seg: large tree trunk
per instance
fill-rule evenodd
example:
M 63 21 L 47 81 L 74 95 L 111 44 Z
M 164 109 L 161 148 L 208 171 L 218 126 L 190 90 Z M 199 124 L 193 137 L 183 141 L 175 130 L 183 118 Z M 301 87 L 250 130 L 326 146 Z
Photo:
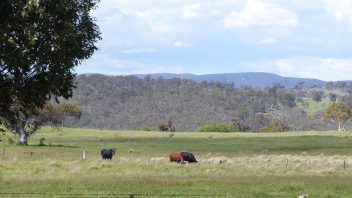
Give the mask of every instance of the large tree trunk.
M 18 121 L 18 123 L 16 127 L 16 132 L 19 136 L 18 144 L 21 145 L 28 145 L 28 141 L 29 135 L 30 134 L 26 133 L 26 124 L 27 120 L 25 116 L 22 112 L 19 112 L 17 117 Z
M 22 128 L 19 128 L 17 132 L 19 136 L 19 139 L 18 144 L 21 145 L 28 145 L 28 142 L 29 136 L 25 131 L 25 129 L 21 127 Z
M 18 144 L 23 145 L 28 145 L 28 141 L 29 135 L 28 137 L 27 133 L 25 133 L 22 129 L 19 134 L 20 136 L 20 140 L 19 138 Z
M 338 123 L 339 125 L 338 131 L 345 131 L 345 129 L 342 123 L 340 122 Z

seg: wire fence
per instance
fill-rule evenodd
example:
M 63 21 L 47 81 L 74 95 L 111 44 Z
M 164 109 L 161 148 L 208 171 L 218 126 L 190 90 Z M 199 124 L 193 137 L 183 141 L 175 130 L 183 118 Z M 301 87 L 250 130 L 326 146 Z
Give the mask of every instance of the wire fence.
M 249 169 L 253 168 L 283 170 L 311 170 L 320 168 L 325 171 L 339 171 L 352 170 L 352 157 L 340 156 L 300 156 L 300 160 L 298 157 L 280 156 L 274 156 L 248 157 L 227 158 L 222 156 L 210 158 L 206 155 L 199 157 L 200 165 L 204 164 L 209 165 L 222 166 L 226 165 Z M 88 152 L 85 150 L 76 149 L 74 152 L 68 153 L 48 151 L 41 149 L 32 150 L 28 149 L 0 149 L 0 160 L 10 160 L 14 158 L 19 159 L 38 161 L 41 160 L 85 160 L 87 161 L 102 160 L 98 151 L 94 152 Z M 6 196 L 11 197 L 36 197 L 40 196 L 45 197 L 51 197 L 55 196 L 64 197 L 127 197 L 131 198 L 148 197 L 237 197 L 233 195 L 223 194 L 159 194 L 137 193 L 59 193 L 37 192 L 0 192 L 0 197 Z M 164 157 L 147 155 L 136 155 L 135 157 L 133 152 L 123 156 L 118 156 L 114 158 L 113 162 L 122 162 L 126 161 L 139 162 L 146 164 L 152 163 L 154 158 L 158 158 L 160 163 L 161 162 L 169 163 L 168 158 Z M 281 195 L 259 195 L 257 196 L 253 195 L 252 197 L 284 197 Z
M 298 170 L 313 169 L 325 171 L 340 170 L 352 170 L 352 156 L 288 156 L 290 155 L 284 156 L 266 156 L 266 155 L 250 157 L 241 157 L 229 158 L 221 156 L 218 157 L 214 156 L 211 157 L 202 155 L 199 159 L 199 164 L 217 165 L 221 166 L 225 165 L 246 168 L 276 169 L 279 170 Z M 85 150 L 78 150 L 67 152 L 55 152 L 43 150 L 22 150 L 0 149 L 0 159 L 6 160 L 4 159 L 12 160 L 10 159 L 35 161 L 42 160 L 56 160 L 69 161 L 78 160 L 93 161 L 102 160 L 99 152 L 88 152 Z M 147 163 L 147 164 L 155 162 L 169 162 L 168 156 L 162 156 L 158 155 L 154 156 L 147 154 L 140 154 L 134 155 L 134 153 L 127 153 L 129 154 L 115 156 L 112 161 L 117 162 L 128 162 L 126 161 L 134 162 Z
M 126 197 L 130 198 L 149 197 L 215 197 L 213 198 L 220 197 L 237 197 L 241 195 L 231 195 L 209 194 L 162 194 L 156 195 L 158 194 L 138 193 L 104 193 L 106 194 L 98 193 L 42 193 L 38 192 L 30 193 L 8 192 L 0 192 L 0 195 L 7 196 L 5 195 L 12 196 L 35 196 L 33 197 L 40 196 L 51 197 L 56 196 L 73 197 Z M 256 198 L 262 198 L 266 197 L 266 198 L 270 197 L 274 198 L 279 197 L 286 198 L 284 197 L 289 197 L 291 198 L 293 196 L 272 195 L 253 195 L 249 197 Z M 304 198 L 308 198 L 307 196 L 303 195 L 302 197 Z

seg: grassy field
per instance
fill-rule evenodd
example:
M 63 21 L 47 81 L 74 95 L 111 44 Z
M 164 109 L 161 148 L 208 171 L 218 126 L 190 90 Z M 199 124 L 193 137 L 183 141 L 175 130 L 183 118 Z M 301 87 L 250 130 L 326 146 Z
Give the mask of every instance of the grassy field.
M 321 111 L 325 111 L 329 106 L 331 103 L 329 98 L 322 98 L 322 101 L 318 103 L 310 98 L 304 98 L 303 101 L 303 103 L 298 103 L 297 106 L 306 112 L 306 114 L 310 116 L 314 116 L 317 113 Z M 303 104 L 304 102 L 305 104 L 305 105 Z
M 228 134 L 216 133 L 177 133 L 171 138 L 170 133 L 152 132 L 132 132 L 73 129 L 66 129 L 59 131 L 54 131 L 50 128 L 43 128 L 31 138 L 29 146 L 20 146 L 1 144 L 0 155 L 0 197 L 127 197 L 131 194 L 136 194 L 136 197 L 277 197 L 296 197 L 303 194 L 307 194 L 311 197 L 350 197 L 352 193 L 352 155 L 352 136 L 351 132 L 301 132 L 279 133 L 232 133 Z M 201 163 L 183 165 L 170 163 L 168 159 L 168 152 L 188 150 L 194 154 Z M 117 154 L 112 161 L 104 161 L 100 159 L 99 151 L 104 148 L 118 148 Z M 41 137 L 46 138 L 46 146 L 37 146 Z M 81 159 L 82 150 L 86 150 L 88 158 L 85 162 Z

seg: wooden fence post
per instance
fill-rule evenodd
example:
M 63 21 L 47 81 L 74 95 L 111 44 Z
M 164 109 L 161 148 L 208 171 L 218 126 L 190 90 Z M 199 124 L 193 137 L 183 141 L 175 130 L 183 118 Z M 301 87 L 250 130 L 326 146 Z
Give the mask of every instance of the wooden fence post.
M 269 166 L 270 158 L 269 160 L 268 158 L 267 163 L 267 169 Z
M 286 170 L 288 167 L 288 162 L 289 162 L 287 158 L 286 163 Z
M 82 153 L 82 160 L 86 160 L 87 159 L 86 150 L 83 150 Z

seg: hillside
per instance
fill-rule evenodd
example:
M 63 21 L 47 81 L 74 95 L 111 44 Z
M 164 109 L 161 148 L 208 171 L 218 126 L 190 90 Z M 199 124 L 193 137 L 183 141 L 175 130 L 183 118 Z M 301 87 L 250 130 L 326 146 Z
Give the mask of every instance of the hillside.
M 329 94 L 334 92 L 333 87 L 329 92 L 323 88 L 308 89 L 303 87 L 295 89 L 284 89 L 280 86 L 274 86 L 263 88 L 252 88 L 248 87 L 240 88 L 235 87 L 231 84 L 224 84 L 217 82 L 198 82 L 178 78 L 170 79 L 159 78 L 155 79 L 147 77 L 142 79 L 134 76 L 108 76 L 91 74 L 93 75 L 80 75 L 77 79 L 78 86 L 72 100 L 80 105 L 84 111 L 80 120 L 74 121 L 70 120 L 66 121 L 67 126 L 73 127 L 107 129 L 139 130 L 143 129 L 158 130 L 159 124 L 171 122 L 177 131 L 193 131 L 207 124 L 229 124 L 233 118 L 249 126 L 249 131 L 257 131 L 268 124 L 274 119 L 278 119 L 284 122 L 293 130 L 330 130 L 335 128 L 334 123 L 322 121 L 322 113 L 330 102 Z M 351 104 L 352 98 L 344 91 L 337 91 L 339 100 L 343 100 Z M 317 103 L 312 100 L 312 94 L 317 91 L 322 92 L 322 102 Z
M 304 82 L 304 86 L 307 87 L 316 86 L 320 86 L 325 85 L 326 82 L 321 80 L 307 78 L 303 78 L 285 77 L 270 73 L 252 72 L 246 73 L 231 73 L 209 74 L 204 75 L 184 74 L 175 74 L 165 73 L 149 74 L 153 80 L 162 77 L 165 79 L 174 79 L 172 78 L 189 79 L 197 82 L 208 81 L 206 82 L 217 81 L 223 83 L 234 83 L 238 87 L 250 86 L 255 87 L 268 87 L 278 83 L 282 85 L 287 88 L 293 88 L 299 83 Z M 142 79 L 148 74 L 137 74 L 133 75 L 138 77 Z

